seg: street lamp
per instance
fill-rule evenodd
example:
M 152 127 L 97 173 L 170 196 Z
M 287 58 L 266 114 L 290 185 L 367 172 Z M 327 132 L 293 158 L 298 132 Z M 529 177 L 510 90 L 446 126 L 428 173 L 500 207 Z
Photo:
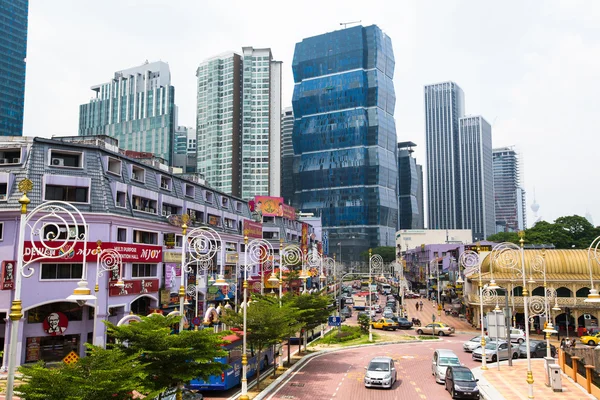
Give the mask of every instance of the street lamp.
M 54 201 L 43 203 L 27 214 L 27 207 L 30 203 L 27 193 L 33 189 L 33 182 L 27 178 L 18 183 L 18 190 L 24 194 L 19 200 L 21 211 L 17 249 L 17 261 L 14 286 L 15 290 L 9 316 L 12 323 L 8 359 L 8 372 L 6 392 L 6 399 L 12 399 L 14 388 L 17 348 L 20 322 L 23 316 L 22 309 L 21 293 L 22 277 L 28 278 L 35 272 L 31 264 L 44 259 L 63 259 L 76 252 L 76 246 L 79 242 L 83 248 L 82 275 L 77 287 L 67 299 L 75 302 L 82 307 L 87 301 L 96 299 L 87 286 L 87 265 L 86 261 L 88 232 L 85 219 L 80 211 L 68 202 Z M 31 246 L 31 255 L 28 261 L 24 260 L 24 246 L 26 231 L 29 231 Z M 66 234 L 64 238 L 60 236 L 61 228 Z M 84 231 L 80 233 L 80 226 L 84 226 Z M 47 233 L 45 227 L 50 227 Z
M 600 266 L 600 253 L 599 249 L 600 245 L 600 235 L 593 240 L 588 249 L 588 266 L 590 274 L 590 278 L 591 288 L 587 298 L 583 302 L 594 303 L 600 303 L 600 295 L 595 287 L 594 288 L 593 275 L 592 260 L 596 262 Z M 567 330 L 568 332 L 568 325 Z
M 441 316 L 441 308 L 440 287 L 439 268 L 437 256 L 436 258 L 435 258 L 429 262 L 430 270 L 430 279 L 434 279 L 434 278 L 431 273 L 432 264 L 435 262 L 435 267 L 437 283 L 436 282 L 437 292 L 437 302 L 438 316 Z
M 515 272 L 517 277 L 522 279 L 523 290 L 522 295 L 523 296 L 525 323 L 527 363 L 527 376 L 526 381 L 528 384 L 528 395 L 529 399 L 533 399 L 533 385 L 534 381 L 532 372 L 530 348 L 529 309 L 529 304 L 528 300 L 529 294 L 526 284 L 526 271 L 524 251 L 524 231 L 519 232 L 520 242 L 520 246 L 507 242 L 501 243 L 495 246 L 492 250 L 490 265 L 490 273 L 495 262 L 501 269 L 512 270 Z
M 97 265 L 95 286 L 94 290 L 95 294 L 94 305 L 93 334 L 92 344 L 97 345 L 97 340 L 96 333 L 97 325 L 98 305 L 99 279 L 103 274 L 103 272 L 107 272 L 111 273 L 117 277 L 117 281 L 114 286 L 120 288 L 124 288 L 124 282 L 122 278 L 123 274 L 123 269 L 122 257 L 120 253 L 113 249 L 101 249 L 102 241 L 98 239 L 96 252 L 97 258 Z
M 222 246 L 222 241 L 220 235 L 213 229 L 206 227 L 196 228 L 187 233 L 187 223 L 190 218 L 188 214 L 183 214 L 182 219 L 183 220 L 182 231 L 183 236 L 181 254 L 181 282 L 179 291 L 180 303 L 180 314 L 181 318 L 179 328 L 180 333 L 184 328 L 186 289 L 186 278 L 187 274 L 192 272 L 192 265 L 212 266 L 212 261 Z M 227 282 L 224 280 L 222 267 L 214 286 L 227 286 Z
M 373 250 L 369 249 L 369 341 L 371 342 L 373 341 L 372 330 L 372 314 L 373 310 L 372 303 L 372 276 L 373 272 L 378 273 L 376 272 L 383 271 L 383 261 L 382 257 L 378 254 L 371 255 Z
M 186 294 L 194 299 L 194 316 L 198 318 L 198 311 L 199 293 L 200 287 L 199 283 L 200 277 L 200 272 L 203 272 L 203 274 L 209 270 L 212 264 L 212 260 L 205 260 L 196 262 L 196 278 L 194 284 L 188 284 L 186 288 Z
M 247 314 L 248 302 L 247 295 L 248 281 L 247 283 L 248 272 L 253 270 L 254 265 L 258 264 L 261 265 L 271 259 L 273 252 L 272 246 L 268 241 L 259 238 L 249 241 L 246 235 L 244 238 L 245 248 L 244 273 L 243 290 L 244 288 L 243 299 L 244 304 L 243 311 L 243 338 L 242 361 L 241 395 L 238 400 L 250 400 L 247 391 Z

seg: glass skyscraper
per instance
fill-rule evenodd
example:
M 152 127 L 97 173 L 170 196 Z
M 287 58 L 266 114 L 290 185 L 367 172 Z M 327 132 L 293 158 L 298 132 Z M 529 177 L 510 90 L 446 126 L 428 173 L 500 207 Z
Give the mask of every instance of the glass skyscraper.
M 119 139 L 119 148 L 141 152 L 148 152 L 164 159 L 172 166 L 174 155 L 174 141 L 175 119 L 174 88 L 171 84 L 169 65 L 161 60 L 160 62 L 146 63 L 140 66 L 116 72 L 110 82 L 92 86 L 95 96 L 89 103 L 80 106 L 79 136 L 106 135 Z
M 393 76 L 395 64 L 391 40 L 379 27 L 373 25 L 368 27 L 358 26 L 307 38 L 296 44 L 292 65 L 295 84 L 293 97 L 294 127 L 293 132 L 295 203 L 303 212 L 310 212 L 322 217 L 323 228 L 328 234 L 331 249 L 341 248 L 343 261 L 359 259 L 359 254 L 371 247 L 384 246 L 395 246 L 395 235 L 397 220 L 397 141 L 394 117 L 395 98 Z
M 24 97 L 25 89 L 26 62 L 28 17 L 28 0 L 0 0 L 0 136 L 22 136 L 23 132 Z
M 493 149 L 494 194 L 496 221 L 496 232 L 515 232 L 526 228 L 526 210 L 525 191 L 521 186 L 521 162 L 519 153 L 512 146 Z
M 294 119 L 293 111 L 292 107 L 287 107 L 283 110 L 282 117 L 281 140 L 281 195 L 286 203 L 293 202 L 294 193 L 293 178 L 293 166 L 294 154 L 292 142 Z
M 416 144 L 412 142 L 402 142 L 398 144 L 398 170 L 399 182 L 398 193 L 399 215 L 399 229 L 424 229 L 424 216 L 422 174 L 422 167 L 416 163 L 416 159 L 412 157 L 413 148 Z

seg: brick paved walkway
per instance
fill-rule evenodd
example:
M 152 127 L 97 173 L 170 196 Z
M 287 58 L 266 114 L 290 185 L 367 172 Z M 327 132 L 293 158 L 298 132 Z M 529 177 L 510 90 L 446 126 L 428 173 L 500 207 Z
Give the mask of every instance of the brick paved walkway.
M 436 321 L 441 321 L 455 328 L 456 332 L 474 332 L 475 335 L 478 331 L 465 319 L 460 319 L 451 315 L 446 315 L 442 309 L 440 316 L 433 302 L 426 299 L 405 299 L 408 315 L 408 319 L 416 318 L 420 319 L 422 326 L 432 322 L 432 315 L 435 315 Z M 416 311 L 416 303 L 422 301 L 423 303 L 423 311 Z M 450 308 L 448 304 L 445 308 Z
M 497 370 L 495 363 L 488 365 L 488 371 L 481 371 L 480 367 L 473 369 L 474 375 L 480 379 L 479 386 L 486 399 L 492 400 L 509 399 L 519 399 L 528 400 L 528 385 L 526 381 L 527 367 L 527 360 L 515 360 L 512 367 L 508 366 L 506 361 L 501 362 L 500 371 Z M 545 385 L 544 359 L 532 359 L 532 371 L 534 379 L 533 390 L 534 398 L 538 399 L 551 400 L 559 399 L 566 400 L 582 400 L 595 399 L 595 397 L 586 393 L 582 387 L 576 384 L 562 373 L 562 392 L 555 392 L 550 388 Z

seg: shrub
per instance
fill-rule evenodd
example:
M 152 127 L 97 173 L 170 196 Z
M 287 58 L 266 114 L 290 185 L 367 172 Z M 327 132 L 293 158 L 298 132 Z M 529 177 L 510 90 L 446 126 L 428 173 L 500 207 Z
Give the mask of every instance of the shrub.
M 368 315 L 364 314 L 360 314 L 358 318 L 358 322 L 360 326 L 360 327 L 364 332 L 368 332 L 370 323 L 370 319 Z
M 333 330 L 330 332 L 322 339 L 322 343 L 329 344 L 339 343 L 348 341 L 356 339 L 361 336 L 361 327 L 344 326 L 341 327 L 341 332 L 337 330 Z

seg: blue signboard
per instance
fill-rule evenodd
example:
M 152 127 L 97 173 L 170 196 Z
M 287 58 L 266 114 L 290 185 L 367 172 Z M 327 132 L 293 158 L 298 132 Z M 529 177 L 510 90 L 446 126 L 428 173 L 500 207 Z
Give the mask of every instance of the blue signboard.
M 340 326 L 341 324 L 341 317 L 331 316 L 330 316 L 328 320 L 328 325 L 331 326 Z

